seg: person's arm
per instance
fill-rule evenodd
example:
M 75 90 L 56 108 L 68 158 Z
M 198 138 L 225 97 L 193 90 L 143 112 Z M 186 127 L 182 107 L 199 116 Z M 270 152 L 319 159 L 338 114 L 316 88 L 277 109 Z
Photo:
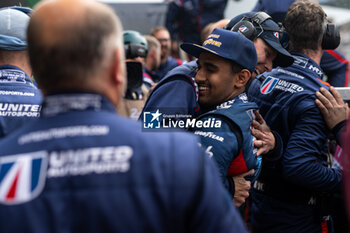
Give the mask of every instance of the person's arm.
M 253 120 L 252 125 L 253 127 L 251 131 L 253 136 L 257 138 L 254 141 L 254 147 L 258 149 L 257 154 L 257 156 L 263 155 L 264 158 L 269 160 L 272 161 L 278 160 L 281 156 L 283 151 L 283 143 L 281 138 L 279 134 L 275 131 L 271 131 L 269 127 L 261 115 L 257 110 L 255 113 L 255 120 Z
M 334 87 L 330 87 L 330 92 L 325 89 L 321 87 L 320 91 L 316 92 L 317 99 L 314 101 L 320 110 L 323 116 L 327 126 L 332 132 L 336 137 L 338 145 L 340 145 L 341 140 L 340 139 L 342 133 L 344 129 L 346 121 L 349 115 L 349 108 L 347 104 L 343 100 L 339 93 Z
M 247 180 L 246 181 L 246 177 L 252 176 L 256 170 L 252 169 L 247 172 L 236 176 L 234 176 L 232 177 L 234 185 L 234 193 L 233 199 L 236 207 L 240 207 L 245 201 L 249 196 L 249 191 L 251 187 L 251 182 Z
M 339 168 L 328 168 L 326 160 L 325 148 L 327 140 L 327 130 L 321 114 L 317 107 L 311 105 L 312 101 L 307 101 L 310 106 L 306 111 L 304 106 L 303 108 L 303 103 L 298 103 L 294 106 L 293 111 L 299 113 L 291 117 L 295 120 L 295 125 L 293 130 L 291 133 L 282 158 L 283 174 L 284 178 L 292 183 L 318 191 L 330 191 L 340 188 L 341 172 Z
M 320 65 L 322 69 L 325 73 L 327 75 L 328 79 L 327 81 L 333 86 L 340 87 L 344 87 L 348 86 L 349 72 L 349 61 L 344 58 L 344 57 L 339 51 L 335 50 L 325 50 L 322 56 L 321 60 Z
M 185 114 L 183 115 L 193 114 L 196 109 L 194 109 L 198 104 L 196 100 L 196 95 L 193 87 L 190 82 L 184 80 L 172 80 L 166 83 L 159 87 L 155 87 L 155 90 L 151 93 L 146 102 L 140 117 L 142 120 L 144 111 L 154 111 L 158 109 L 164 114 Z

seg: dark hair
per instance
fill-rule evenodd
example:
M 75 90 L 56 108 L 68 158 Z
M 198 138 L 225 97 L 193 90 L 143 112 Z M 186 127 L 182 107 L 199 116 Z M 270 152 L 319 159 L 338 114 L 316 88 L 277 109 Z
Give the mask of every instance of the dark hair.
M 231 61 L 231 69 L 233 73 L 234 74 L 238 73 L 243 69 L 244 69 L 242 66 L 237 63 L 233 61 Z
M 107 57 L 112 57 L 112 54 L 108 56 L 107 52 L 112 53 L 111 49 L 111 43 L 115 43 L 117 48 L 117 35 L 118 22 L 112 10 L 107 15 L 105 11 L 86 9 L 84 20 L 65 25 L 62 29 L 54 29 L 52 34 L 45 33 L 43 23 L 33 17 L 28 26 L 28 44 L 29 56 L 34 75 L 39 85 L 43 90 L 50 91 L 58 88 L 67 84 L 83 84 L 86 79 L 95 75 L 105 65 Z
M 309 1 L 297 1 L 292 4 L 289 9 L 286 15 L 284 22 L 284 27 L 285 27 L 290 39 L 289 44 L 289 51 L 301 52 L 306 49 L 315 50 L 321 45 L 323 33 L 324 32 L 326 16 L 323 10 L 320 5 Z
M 231 69 L 233 73 L 234 74 L 239 73 L 242 69 L 246 69 L 245 68 L 233 61 L 231 61 Z M 252 80 L 251 76 L 250 78 L 247 82 L 245 86 L 245 92 L 247 92 L 249 88 L 252 81 Z

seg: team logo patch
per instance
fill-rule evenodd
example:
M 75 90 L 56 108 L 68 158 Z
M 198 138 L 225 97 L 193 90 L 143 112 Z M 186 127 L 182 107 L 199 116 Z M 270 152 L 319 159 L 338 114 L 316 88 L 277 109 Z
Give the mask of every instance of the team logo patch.
M 251 121 L 255 119 L 255 116 L 254 111 L 252 108 L 251 110 L 247 110 L 246 112 Z
M 239 31 L 243 33 L 248 31 L 249 29 L 244 25 L 243 25 L 239 27 Z
M 25 83 L 25 73 L 22 71 L 15 70 L 9 69 L 5 69 L 7 70 L 0 70 L 0 83 L 14 83 L 18 82 L 21 83 Z
M 276 78 L 274 78 L 270 76 L 268 76 L 264 81 L 261 86 L 260 89 L 260 90 L 262 94 L 267 94 L 271 92 L 274 88 L 276 85 L 278 81 L 278 79 Z
M 308 59 L 303 57 L 297 56 L 293 56 L 294 58 L 294 64 L 303 68 L 307 68 L 306 67 L 308 63 Z
M 277 32 L 275 32 L 274 35 L 276 38 L 279 38 L 279 33 Z
M 45 182 L 46 174 L 48 163 L 48 156 L 46 151 L 42 151 L 32 153 L 1 157 L 0 160 L 0 203 L 8 205 L 12 205 L 27 202 L 33 199 L 40 194 L 43 189 Z

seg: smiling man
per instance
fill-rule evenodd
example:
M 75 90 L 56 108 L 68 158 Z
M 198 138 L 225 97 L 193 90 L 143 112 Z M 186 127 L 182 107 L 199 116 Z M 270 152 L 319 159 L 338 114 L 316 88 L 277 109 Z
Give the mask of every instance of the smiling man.
M 255 177 L 259 173 L 260 161 L 256 156 L 253 145 L 253 137 L 250 130 L 253 118 L 253 112 L 258 106 L 254 103 L 249 103 L 245 93 L 246 86 L 249 81 L 257 63 L 257 57 L 255 48 L 253 42 L 237 32 L 233 32 L 221 29 L 215 29 L 209 36 L 202 46 L 195 44 L 185 44 L 181 45 L 182 49 L 191 55 L 198 58 L 197 62 L 198 68 L 195 80 L 198 85 L 199 93 L 199 103 L 208 112 L 197 119 L 204 121 L 221 121 L 221 127 L 199 128 L 195 128 L 195 134 L 200 136 L 201 144 L 206 150 L 215 160 L 219 168 L 221 179 L 233 197 L 235 192 L 232 177 L 247 172 L 251 169 L 256 169 Z
M 143 117 L 144 113 L 159 110 L 164 114 L 173 115 L 190 115 L 194 118 L 198 117 L 203 111 L 205 107 L 199 105 L 198 98 L 199 96 L 197 83 L 194 80 L 197 69 L 197 65 L 196 61 L 192 61 L 175 68 L 168 73 L 153 89 L 146 102 L 143 111 L 140 116 L 141 120 L 146 121 Z M 259 73 L 272 70 L 273 64 L 283 67 L 291 65 L 294 59 L 281 45 L 279 39 L 279 34 L 280 28 L 266 13 L 260 12 L 248 12 L 234 17 L 224 29 L 231 30 L 239 22 L 251 23 L 251 39 L 254 43 L 257 56 L 257 67 L 252 71 L 254 76 Z M 236 199 L 236 195 L 240 195 L 238 190 L 242 189 L 238 185 L 243 182 L 235 182 L 235 201 L 240 202 Z M 260 141 L 255 144 L 263 146 L 260 149 L 268 150 L 266 146 Z M 272 140 L 268 140 L 266 144 Z

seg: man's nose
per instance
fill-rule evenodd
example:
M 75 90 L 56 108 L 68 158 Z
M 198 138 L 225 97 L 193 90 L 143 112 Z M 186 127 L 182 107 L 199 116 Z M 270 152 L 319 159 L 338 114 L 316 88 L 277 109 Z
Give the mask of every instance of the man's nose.
M 198 70 L 195 77 L 195 81 L 198 82 L 203 82 L 205 80 L 205 76 L 203 71 L 202 70 Z
M 273 61 L 272 60 L 268 60 L 265 66 L 266 71 L 271 71 L 273 67 Z

